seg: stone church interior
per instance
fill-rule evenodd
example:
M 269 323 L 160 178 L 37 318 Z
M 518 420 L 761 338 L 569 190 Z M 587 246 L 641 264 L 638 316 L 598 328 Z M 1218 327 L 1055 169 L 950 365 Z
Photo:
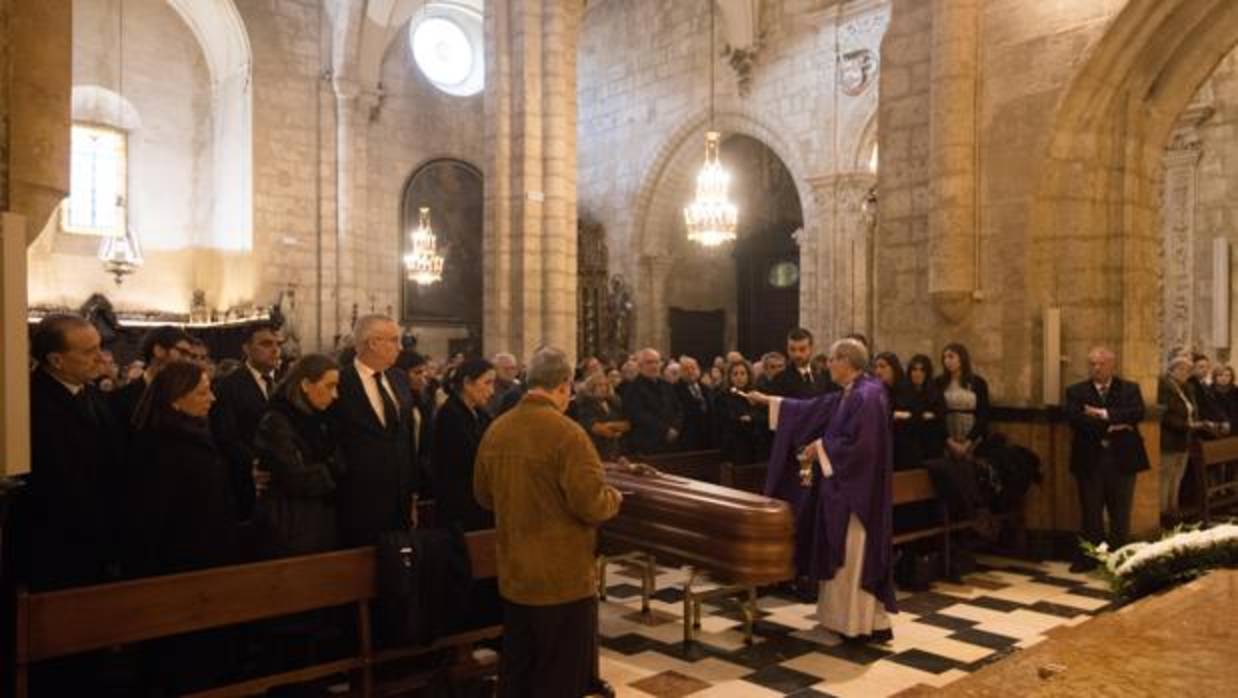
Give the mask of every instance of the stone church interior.
M 1217 0 L 0 0 L 0 695 L 26 696 L 953 696 L 1230 695 L 1238 683 L 1238 399 L 1232 350 L 1238 338 L 1233 262 L 1238 241 L 1238 2 Z

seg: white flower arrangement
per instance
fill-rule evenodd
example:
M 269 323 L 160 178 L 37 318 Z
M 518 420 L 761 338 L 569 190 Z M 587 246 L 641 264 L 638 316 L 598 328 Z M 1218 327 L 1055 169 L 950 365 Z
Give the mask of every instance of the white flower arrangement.
M 1082 544 L 1086 553 L 1100 562 L 1102 571 L 1116 595 L 1123 600 L 1130 601 L 1164 587 L 1196 577 L 1211 569 L 1238 566 L 1238 525 L 1227 523 L 1204 529 L 1196 527 L 1186 528 L 1180 527 L 1168 532 L 1159 541 L 1131 543 L 1111 552 L 1106 542 L 1095 546 Z

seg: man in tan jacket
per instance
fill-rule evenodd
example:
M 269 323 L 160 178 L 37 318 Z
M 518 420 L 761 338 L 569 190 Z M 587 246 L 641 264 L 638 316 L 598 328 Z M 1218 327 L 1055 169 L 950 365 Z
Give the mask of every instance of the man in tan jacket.
M 480 506 L 495 511 L 499 589 L 504 601 L 504 632 L 500 671 L 500 697 L 577 698 L 588 692 L 595 662 L 597 623 L 595 564 L 596 527 L 617 513 L 622 499 L 619 492 L 605 483 L 601 461 L 589 437 L 580 426 L 563 415 L 571 396 L 572 365 L 562 351 L 548 347 L 536 351 L 528 366 L 526 384 L 528 391 L 520 403 L 493 423 L 479 445 L 474 474 L 474 494 Z

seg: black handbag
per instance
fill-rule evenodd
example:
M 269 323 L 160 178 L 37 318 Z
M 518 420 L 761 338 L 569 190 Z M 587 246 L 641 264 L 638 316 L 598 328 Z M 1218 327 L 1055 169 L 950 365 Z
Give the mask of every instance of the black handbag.
M 457 530 L 427 529 L 412 529 L 385 532 L 379 536 L 376 548 L 376 569 L 378 598 L 382 613 L 375 613 L 375 623 L 382 637 L 389 641 L 404 644 L 424 645 L 455 630 L 469 615 L 470 595 L 473 589 L 471 567 L 462 534 Z

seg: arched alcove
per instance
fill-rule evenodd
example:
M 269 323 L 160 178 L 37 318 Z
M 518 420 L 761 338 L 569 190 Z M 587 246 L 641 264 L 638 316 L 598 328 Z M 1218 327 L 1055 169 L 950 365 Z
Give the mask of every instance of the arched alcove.
M 749 357 L 782 348 L 786 331 L 799 323 L 800 256 L 795 235 L 803 228 L 803 214 L 794 181 L 782 160 L 760 140 L 737 133 L 723 140 L 720 159 L 731 176 L 730 198 L 740 211 L 736 242 L 717 248 L 705 248 L 688 240 L 682 225 L 668 227 L 671 264 L 665 290 L 670 347 L 674 354 L 689 353 L 706 362 L 734 347 Z M 691 183 L 679 193 L 685 204 L 694 192 Z
M 1090 345 L 1105 344 L 1118 348 L 1124 374 L 1141 381 L 1147 400 L 1155 394 L 1155 377 L 1163 366 L 1160 348 L 1160 292 L 1161 218 L 1160 173 L 1164 151 L 1177 119 L 1200 86 L 1238 41 L 1238 3 L 1222 0 L 1167 0 L 1154 3 L 1128 3 L 1112 22 L 1061 99 L 1048 144 L 1048 158 L 1031 207 L 1032 270 L 1029 296 L 1045 306 L 1062 308 L 1063 354 L 1079 359 L 1066 365 L 1066 382 L 1081 378 L 1086 365 L 1082 360 Z
M 668 297 L 668 281 L 672 274 L 678 241 L 685 237 L 682 209 L 692 197 L 695 177 L 704 157 L 704 134 L 710 123 L 708 115 L 703 113 L 685 123 L 670 135 L 658 151 L 636 196 L 633 217 L 633 245 L 637 258 L 633 272 L 636 303 L 636 344 L 668 348 L 670 341 L 668 308 L 674 305 Z M 724 141 L 740 134 L 759 143 L 782 164 L 789 177 L 801 210 L 801 222 L 814 220 L 814 202 L 809 194 L 798 153 L 778 135 L 781 130 L 745 113 L 722 112 L 714 116 L 713 127 L 724 134 Z M 726 337 L 738 342 L 738 323 L 733 321 Z M 719 289 L 718 294 L 730 294 L 726 289 Z M 721 283 L 718 278 L 707 283 Z
M 421 286 L 407 279 L 401 269 L 401 319 L 414 326 L 414 333 L 440 336 L 444 344 L 450 340 L 481 337 L 482 321 L 482 240 L 484 218 L 482 173 L 475 167 L 464 161 L 453 159 L 437 159 L 420 165 L 409 178 L 404 188 L 400 205 L 400 258 L 409 250 L 410 232 L 417 226 L 419 207 L 430 207 L 432 227 L 437 239 L 438 251 L 444 258 L 443 280 L 435 284 Z

